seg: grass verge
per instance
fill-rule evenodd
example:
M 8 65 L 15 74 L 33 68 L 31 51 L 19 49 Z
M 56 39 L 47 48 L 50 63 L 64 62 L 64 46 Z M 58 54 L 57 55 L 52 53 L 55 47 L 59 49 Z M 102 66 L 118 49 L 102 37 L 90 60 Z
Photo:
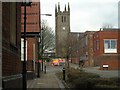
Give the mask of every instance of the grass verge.
M 69 88 L 76 88 L 74 89 L 79 88 L 87 88 L 96 89 L 94 90 L 99 89 L 107 89 L 114 90 L 118 90 L 118 87 L 120 90 L 119 85 L 120 87 L 120 78 L 102 78 L 98 75 L 93 73 L 88 73 L 82 70 L 71 68 L 67 69 L 66 70 L 66 77 L 64 83 L 66 83 Z M 59 72 L 55 74 L 57 75 L 59 79 L 63 81 L 63 74 L 62 72 Z

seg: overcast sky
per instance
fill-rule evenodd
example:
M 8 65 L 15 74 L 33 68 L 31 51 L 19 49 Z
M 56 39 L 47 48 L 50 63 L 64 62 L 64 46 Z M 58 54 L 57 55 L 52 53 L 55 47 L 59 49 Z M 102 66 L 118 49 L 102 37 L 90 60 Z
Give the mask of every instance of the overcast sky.
M 49 25 L 49 26 L 53 28 L 54 31 L 55 29 L 55 4 L 59 5 L 58 4 L 59 1 L 60 3 L 61 8 L 60 6 L 61 11 L 63 11 L 65 6 L 65 3 L 67 7 L 69 1 L 70 7 L 70 27 L 72 32 L 77 32 L 94 31 L 99 30 L 105 23 L 112 24 L 113 27 L 116 28 L 118 27 L 118 1 L 120 0 L 88 0 L 90 1 L 86 0 L 41 0 L 41 14 L 53 14 L 52 15 L 51 17 L 47 16 L 43 16 L 41 15 L 41 19 L 46 19 Z

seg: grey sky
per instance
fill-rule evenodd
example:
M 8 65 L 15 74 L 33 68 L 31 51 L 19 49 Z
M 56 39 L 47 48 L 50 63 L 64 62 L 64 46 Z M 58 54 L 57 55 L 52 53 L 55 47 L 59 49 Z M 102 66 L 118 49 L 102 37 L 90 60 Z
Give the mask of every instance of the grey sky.
M 54 31 L 55 29 L 55 4 L 59 5 L 58 4 L 59 1 L 60 3 L 61 8 L 60 6 L 61 11 L 63 11 L 65 6 L 65 3 L 67 7 L 69 1 L 70 6 L 70 22 L 71 26 L 70 27 L 72 32 L 84 32 L 88 30 L 88 31 L 92 31 L 99 30 L 102 26 L 104 23 L 108 23 L 113 25 L 113 26 L 115 29 L 118 25 L 118 1 L 120 0 L 88 0 L 90 1 L 86 0 L 41 0 L 41 14 L 45 14 L 47 13 L 52 14 L 52 17 L 45 16 L 41 16 L 42 19 L 46 19 L 48 22 L 49 26 L 53 28 Z

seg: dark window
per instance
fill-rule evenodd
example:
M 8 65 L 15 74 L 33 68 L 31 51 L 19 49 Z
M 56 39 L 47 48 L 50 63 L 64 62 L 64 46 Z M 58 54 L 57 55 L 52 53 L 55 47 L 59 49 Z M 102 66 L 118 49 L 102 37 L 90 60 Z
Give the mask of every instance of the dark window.
M 64 22 L 66 22 L 66 16 L 64 16 Z
M 99 40 L 97 40 L 96 43 L 97 47 L 96 45 L 97 50 L 99 50 Z
M 63 15 L 62 17 L 62 23 L 63 21 Z
M 116 44 L 117 46 L 116 41 L 117 43 L 116 39 L 114 40 L 104 40 L 104 45 L 105 49 L 116 49 L 116 47 L 117 49 Z

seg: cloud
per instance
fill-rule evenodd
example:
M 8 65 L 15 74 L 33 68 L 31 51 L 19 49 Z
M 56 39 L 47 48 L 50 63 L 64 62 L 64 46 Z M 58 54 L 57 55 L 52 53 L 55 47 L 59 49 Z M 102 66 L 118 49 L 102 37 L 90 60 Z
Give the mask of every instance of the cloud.
M 103 3 L 92 2 L 94 3 L 90 2 L 88 4 L 88 2 L 84 5 L 82 2 L 79 6 L 75 6 L 80 9 L 75 9 L 75 11 L 76 12 L 72 13 L 71 18 L 74 17 L 78 17 L 75 21 L 75 19 L 71 21 L 73 22 L 80 23 L 78 24 L 80 28 L 76 31 L 85 31 L 87 29 L 95 30 L 99 30 L 99 28 L 101 28 L 103 23 L 109 23 L 113 25 L 115 27 L 117 27 L 117 21 L 118 23 L 117 18 L 118 17 L 117 14 L 118 16 L 117 9 L 117 3 L 109 2 L 104 3 L 102 2 Z M 72 26 L 72 23 L 71 26 L 72 27 L 76 28 L 74 27 L 76 26 Z M 74 29 L 72 30 L 73 32 L 74 30 Z
M 75 31 L 75 32 L 79 31 L 80 33 L 80 31 L 93 30 L 99 30 L 99 29 L 102 25 L 104 23 L 110 23 L 114 25 L 116 27 L 117 27 L 118 19 L 117 21 L 118 13 L 118 9 L 117 11 L 118 5 L 117 7 L 118 3 L 119 0 L 89 0 L 91 1 L 85 0 L 50 0 L 52 1 L 46 0 L 41 0 L 41 13 L 50 13 L 54 16 L 50 17 L 44 17 L 46 16 L 42 17 L 45 18 L 50 23 L 49 25 L 53 27 L 54 30 L 55 28 L 55 15 L 54 17 L 55 11 L 55 4 L 59 4 L 57 3 L 60 2 L 61 10 L 63 11 L 66 3 L 67 5 L 69 1 L 70 7 L 70 11 L 71 9 L 70 15 L 71 31 Z

